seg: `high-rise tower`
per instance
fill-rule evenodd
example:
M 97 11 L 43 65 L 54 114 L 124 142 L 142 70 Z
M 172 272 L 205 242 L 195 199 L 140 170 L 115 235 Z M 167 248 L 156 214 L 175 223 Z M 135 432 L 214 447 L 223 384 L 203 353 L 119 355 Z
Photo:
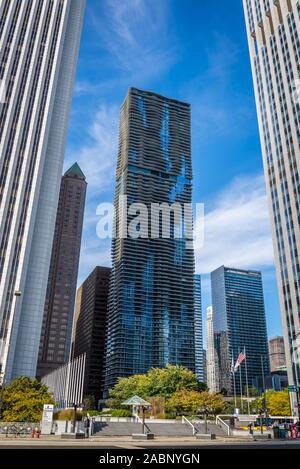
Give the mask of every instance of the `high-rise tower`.
M 0 4 L 0 82 L 4 83 L 5 95 L 0 104 L 0 367 L 7 381 L 18 375 L 35 376 L 41 328 L 60 185 L 69 113 L 85 5 L 85 0 L 2 0 Z
M 219 392 L 218 367 L 218 362 L 215 347 L 214 329 L 213 322 L 213 311 L 212 307 L 208 307 L 207 310 L 206 331 L 207 347 L 207 385 L 210 392 Z
M 86 363 L 83 390 L 83 396 L 93 396 L 97 405 L 102 395 L 104 388 L 104 369 L 105 347 L 106 328 L 107 316 L 107 302 L 111 269 L 106 267 L 96 267 L 83 283 L 77 292 L 76 307 L 76 314 L 74 322 L 73 339 L 73 359 L 85 354 L 86 358 Z
M 164 237 L 162 233 L 163 224 L 161 217 L 150 230 L 150 215 L 154 204 L 190 204 L 192 196 L 192 176 L 190 122 L 190 106 L 185 103 L 164 97 L 154 93 L 131 88 L 121 110 L 119 154 L 117 168 L 116 196 L 115 200 L 117 237 L 113 240 L 112 251 L 113 264 L 108 309 L 108 329 L 106 363 L 106 389 L 110 388 L 118 377 L 147 372 L 152 367 L 163 367 L 168 364 L 177 364 L 185 366 L 195 371 L 194 300 L 194 252 L 187 236 L 176 237 L 175 233 L 183 229 L 183 222 L 170 214 L 170 236 Z M 138 240 L 131 236 L 118 236 L 125 228 L 119 224 L 119 196 L 127 196 L 125 211 L 135 203 L 144 204 L 148 213 L 142 215 L 149 221 L 149 227 Z M 133 220 L 131 210 L 128 216 L 128 225 Z
M 239 354 L 245 351 L 247 358 L 247 370 L 244 362 L 240 369 L 242 377 L 236 376 L 236 392 L 241 393 L 240 385 L 242 381 L 242 391 L 246 385 L 248 377 L 248 386 L 254 386 L 262 374 L 262 365 L 265 375 L 269 375 L 269 364 L 268 343 L 262 280 L 261 272 L 224 267 L 220 267 L 211 273 L 212 304 L 213 312 L 214 342 L 217 358 L 218 384 L 221 392 L 234 393 L 233 376 L 231 371 L 233 359 L 235 364 Z
M 300 48 L 300 2 L 296 0 L 244 0 L 244 6 L 259 124 L 269 207 L 272 227 L 279 293 L 289 379 L 290 384 L 300 386 L 300 267 L 299 261 L 300 249 L 300 186 L 299 182 L 300 168 L 300 96 L 299 92 Z
M 76 162 L 64 175 L 62 179 L 55 228 L 46 297 L 40 343 L 37 372 L 39 378 L 45 376 L 69 361 L 72 329 L 80 252 L 87 180 Z
M 202 307 L 201 282 L 201 275 L 196 274 L 194 278 L 195 283 L 194 286 L 194 296 L 195 318 L 195 372 L 199 382 L 205 382 L 205 378 L 206 372 L 204 365 L 203 335 Z

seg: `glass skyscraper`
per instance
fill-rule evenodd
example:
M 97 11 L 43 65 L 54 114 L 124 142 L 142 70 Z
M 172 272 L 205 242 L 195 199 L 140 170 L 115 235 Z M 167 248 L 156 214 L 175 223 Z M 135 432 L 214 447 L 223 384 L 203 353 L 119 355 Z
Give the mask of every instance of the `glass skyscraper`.
M 195 371 L 199 382 L 205 382 L 205 377 L 206 375 L 204 367 L 204 361 L 203 338 L 203 332 L 202 309 L 201 281 L 201 276 L 197 274 L 195 276 L 194 302 L 195 312 Z
M 299 260 L 300 250 L 300 156 L 300 83 L 299 79 L 300 57 L 300 2 L 296 0 L 244 0 L 244 6 L 256 101 L 270 213 L 281 311 L 289 382 L 300 390 L 300 264 Z
M 0 87 L 5 89 L 5 95 L 0 98 L 0 368 L 6 382 L 19 375 L 35 376 L 51 254 L 61 179 L 68 122 L 85 6 L 85 0 L 0 0 Z
M 233 376 L 231 372 L 232 360 L 235 364 L 240 353 L 246 350 L 248 375 L 248 383 L 250 387 L 256 383 L 256 378 L 262 377 L 262 362 L 265 375 L 269 374 L 268 342 L 263 292 L 262 277 L 260 272 L 255 271 L 235 269 L 222 266 L 211 273 L 211 279 L 214 335 L 215 339 L 215 348 L 217 356 L 219 388 L 221 392 L 233 393 Z M 242 390 L 246 385 L 246 367 L 243 363 L 241 367 L 242 383 Z M 240 394 L 240 379 L 239 372 L 236 376 L 236 391 Z
M 143 203 L 147 207 L 150 227 L 151 204 L 190 204 L 192 199 L 192 175 L 190 121 L 190 108 L 188 104 L 153 93 L 131 88 L 121 108 L 119 153 L 117 166 L 115 203 L 116 213 L 116 236 L 112 244 L 112 273 L 109 298 L 106 362 L 106 389 L 110 388 L 118 377 L 147 372 L 152 367 L 163 367 L 168 364 L 180 364 L 195 372 L 194 271 L 194 252 L 186 236 L 179 238 L 175 236 L 179 229 L 184 231 L 182 220 L 178 225 L 174 215 L 170 217 L 170 238 L 164 238 L 162 234 L 162 219 L 157 220 L 155 234 L 150 230 L 144 237 L 136 239 L 117 236 L 124 228 L 119 221 L 119 196 L 127 196 L 126 209 L 133 203 Z M 132 216 L 128 215 L 128 223 L 132 221 Z

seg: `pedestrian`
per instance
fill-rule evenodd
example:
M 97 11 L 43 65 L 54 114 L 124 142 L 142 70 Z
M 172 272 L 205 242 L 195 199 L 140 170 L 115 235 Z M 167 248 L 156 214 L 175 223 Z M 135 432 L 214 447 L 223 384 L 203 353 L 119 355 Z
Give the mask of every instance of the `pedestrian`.
M 254 433 L 253 424 L 251 423 L 250 422 L 248 426 L 249 434 L 249 435 L 253 437 Z
M 297 440 L 298 436 L 298 428 L 297 424 L 293 423 L 291 426 L 291 437 L 293 440 Z
M 84 421 L 85 437 L 88 438 L 89 436 L 90 421 L 89 417 L 86 417 L 84 420 Z
M 275 421 L 273 425 L 273 431 L 274 439 L 279 439 L 279 425 L 277 421 Z
M 280 439 L 284 440 L 286 437 L 286 433 L 285 424 L 281 423 L 279 426 L 279 433 Z

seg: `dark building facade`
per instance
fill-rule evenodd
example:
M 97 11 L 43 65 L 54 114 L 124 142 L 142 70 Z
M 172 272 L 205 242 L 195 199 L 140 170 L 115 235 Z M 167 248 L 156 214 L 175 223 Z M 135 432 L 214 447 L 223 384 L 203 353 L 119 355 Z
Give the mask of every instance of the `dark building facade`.
M 190 121 L 190 108 L 188 104 L 164 97 L 154 93 L 131 88 L 121 108 L 119 153 L 117 166 L 115 203 L 116 213 L 116 231 L 117 235 L 112 244 L 112 278 L 109 298 L 106 367 L 106 389 L 110 388 L 118 377 L 147 372 L 152 367 L 163 367 L 168 364 L 181 364 L 195 371 L 194 302 L 194 252 L 185 236 L 176 240 L 174 234 L 179 227 L 171 220 L 171 237 L 164 240 L 161 231 L 161 219 L 157 224 L 160 236 L 134 239 L 130 237 L 121 240 L 119 235 L 124 226 L 119 223 L 119 196 L 127 196 L 126 208 L 135 203 L 143 203 L 151 214 L 151 204 L 191 203 L 192 195 L 192 175 Z M 132 221 L 129 215 L 128 222 Z
M 84 282 L 77 292 L 73 336 L 72 353 L 74 359 L 86 353 L 86 358 L 85 373 L 83 389 L 83 396 L 94 396 L 96 405 L 101 398 L 104 385 L 104 368 L 105 346 L 108 292 L 111 269 L 104 267 L 96 267 Z
M 235 364 L 240 353 L 246 349 L 248 378 L 249 387 L 255 385 L 257 378 L 262 376 L 262 361 L 265 376 L 269 375 L 268 343 L 261 272 L 221 267 L 211 273 L 212 300 L 214 313 L 213 317 L 214 327 L 215 347 L 218 359 L 218 375 L 220 391 L 229 394 L 233 394 L 233 375 L 231 371 L 232 360 Z M 244 362 L 236 374 L 236 392 L 240 394 L 240 369 L 242 380 L 242 388 L 246 387 L 246 366 Z
M 52 250 L 46 298 L 45 302 L 37 370 L 37 377 L 43 377 L 61 366 L 69 360 L 72 331 L 77 280 L 82 232 L 85 201 L 87 184 L 85 177 L 76 162 L 64 175 L 62 179 L 56 221 Z

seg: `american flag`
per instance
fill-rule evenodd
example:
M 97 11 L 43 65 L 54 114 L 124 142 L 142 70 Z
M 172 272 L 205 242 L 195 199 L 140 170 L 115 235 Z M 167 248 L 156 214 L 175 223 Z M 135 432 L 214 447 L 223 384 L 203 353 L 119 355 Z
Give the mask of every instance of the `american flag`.
M 234 370 L 236 372 L 240 366 L 246 359 L 246 355 L 245 351 L 243 352 L 241 352 L 237 360 L 235 365 Z

